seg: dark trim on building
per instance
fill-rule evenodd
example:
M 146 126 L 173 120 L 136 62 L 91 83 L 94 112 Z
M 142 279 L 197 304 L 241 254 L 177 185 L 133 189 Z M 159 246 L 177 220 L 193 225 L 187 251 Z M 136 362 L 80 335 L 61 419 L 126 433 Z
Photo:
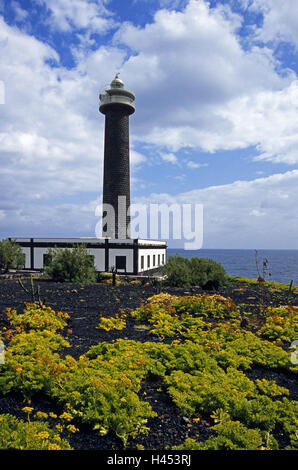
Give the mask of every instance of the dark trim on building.
M 76 242 L 36 242 L 32 237 L 29 242 L 16 241 L 22 247 L 47 248 L 70 248 L 76 245 L 84 244 L 88 248 L 105 249 L 108 244 L 108 249 L 115 249 L 120 248 L 133 249 L 135 242 L 132 244 L 109 242 L 109 239 L 105 239 L 105 241 L 101 243 L 83 242 L 84 241 Z M 140 245 L 136 243 L 137 249 L 166 249 L 167 247 L 166 242 L 164 245 L 152 244 Z
M 134 247 L 134 242 L 133 244 L 117 243 L 113 242 L 108 244 L 110 250 L 111 249 L 124 248 L 129 249 L 133 249 Z M 140 249 L 152 249 L 150 248 L 157 249 L 163 249 L 167 248 L 166 244 L 164 245 L 140 245 L 136 243 L 137 248 Z M 98 245 L 93 245 L 93 247 L 97 247 L 98 249 Z
M 104 249 L 105 247 L 105 243 L 99 244 L 80 242 L 38 242 L 34 241 L 26 242 L 21 242 L 17 241 L 18 244 L 23 247 L 31 247 L 33 242 L 34 249 L 35 248 L 56 248 L 54 247 L 61 248 L 71 248 L 75 245 L 79 245 L 83 244 L 84 245 L 88 248 L 100 248 Z M 35 239 L 30 239 L 33 240 Z
M 32 237 L 30 240 L 30 268 L 33 269 L 34 269 L 34 240 Z
M 105 253 L 105 272 L 108 272 L 109 270 L 109 243 L 108 239 L 105 239 L 105 245 L 104 243 Z
M 166 249 L 167 247 L 166 243 L 165 245 L 137 245 L 138 249 Z
M 133 250 L 133 274 L 138 274 L 138 240 L 136 239 L 134 239 Z

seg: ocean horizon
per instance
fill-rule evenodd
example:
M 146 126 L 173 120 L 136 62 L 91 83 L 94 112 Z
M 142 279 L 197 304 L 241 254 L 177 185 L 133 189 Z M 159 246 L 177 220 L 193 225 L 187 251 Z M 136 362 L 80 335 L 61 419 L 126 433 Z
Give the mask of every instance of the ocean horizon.
M 176 254 L 190 259 L 194 257 L 204 258 L 208 258 L 218 262 L 224 267 L 228 275 L 235 276 L 241 276 L 254 279 L 259 277 L 256 260 L 256 251 L 261 276 L 263 272 L 263 260 L 268 260 L 265 280 L 290 284 L 291 280 L 296 285 L 298 285 L 298 250 L 276 249 L 261 249 L 257 250 L 251 249 L 210 249 L 186 250 L 179 248 L 167 248 L 168 257 Z

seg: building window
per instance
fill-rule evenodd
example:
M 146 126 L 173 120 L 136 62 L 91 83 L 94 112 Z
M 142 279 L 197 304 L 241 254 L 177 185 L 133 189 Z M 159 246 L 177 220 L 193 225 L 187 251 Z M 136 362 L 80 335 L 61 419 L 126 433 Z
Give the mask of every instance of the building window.
M 150 266 L 150 255 L 147 255 L 147 268 L 151 267 Z
M 144 256 L 141 256 L 141 268 L 143 271 L 144 267 Z
M 160 266 L 160 254 L 158 254 L 158 266 Z
M 116 270 L 122 270 L 126 271 L 126 256 L 116 256 Z
M 164 254 L 162 254 L 162 264 L 164 264 Z
M 155 266 L 156 257 L 157 256 L 153 255 L 153 266 Z

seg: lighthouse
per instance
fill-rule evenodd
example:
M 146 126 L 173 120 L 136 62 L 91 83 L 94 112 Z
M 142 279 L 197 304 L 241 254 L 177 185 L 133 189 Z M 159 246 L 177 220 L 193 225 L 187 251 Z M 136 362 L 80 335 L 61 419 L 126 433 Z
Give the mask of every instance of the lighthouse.
M 117 74 L 103 94 L 99 95 L 100 102 L 99 111 L 105 115 L 103 191 L 103 207 L 102 220 L 99 224 L 99 237 L 97 233 L 97 224 L 95 232 L 97 237 L 63 238 L 17 238 L 16 242 L 21 246 L 25 257 L 24 269 L 37 270 L 44 269 L 49 259 L 48 249 L 53 247 L 72 249 L 74 245 L 83 244 L 87 249 L 91 259 L 93 259 L 95 267 L 98 272 L 105 272 L 116 270 L 119 274 L 138 275 L 158 270 L 166 262 L 167 246 L 166 241 L 131 238 L 130 227 L 130 168 L 129 145 L 129 116 L 135 112 L 134 102 L 135 94 L 125 89 L 124 84 Z
M 130 206 L 130 166 L 129 143 L 129 116 L 134 113 L 135 109 L 133 103 L 135 99 L 135 94 L 124 88 L 124 84 L 117 74 L 104 93 L 99 95 L 100 102 L 99 111 L 105 115 L 104 158 L 103 185 L 103 217 L 102 236 L 113 239 L 126 239 L 130 238 L 130 232 L 129 228 L 130 222 L 129 210 Z

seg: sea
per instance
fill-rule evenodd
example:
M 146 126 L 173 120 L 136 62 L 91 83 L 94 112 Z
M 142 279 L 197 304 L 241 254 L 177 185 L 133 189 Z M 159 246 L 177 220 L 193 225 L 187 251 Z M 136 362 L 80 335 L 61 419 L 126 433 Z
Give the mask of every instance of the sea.
M 167 248 L 167 256 L 179 255 L 188 258 L 196 257 L 203 258 L 209 258 L 222 264 L 225 269 L 227 274 L 233 276 L 241 276 L 253 279 L 258 278 L 259 274 L 263 277 L 263 262 L 267 259 L 265 275 L 265 280 L 289 284 L 293 281 L 293 285 L 298 285 L 298 250 L 277 250 L 225 249 L 212 249 L 188 250 L 177 248 Z M 258 263 L 259 273 L 257 268 Z

